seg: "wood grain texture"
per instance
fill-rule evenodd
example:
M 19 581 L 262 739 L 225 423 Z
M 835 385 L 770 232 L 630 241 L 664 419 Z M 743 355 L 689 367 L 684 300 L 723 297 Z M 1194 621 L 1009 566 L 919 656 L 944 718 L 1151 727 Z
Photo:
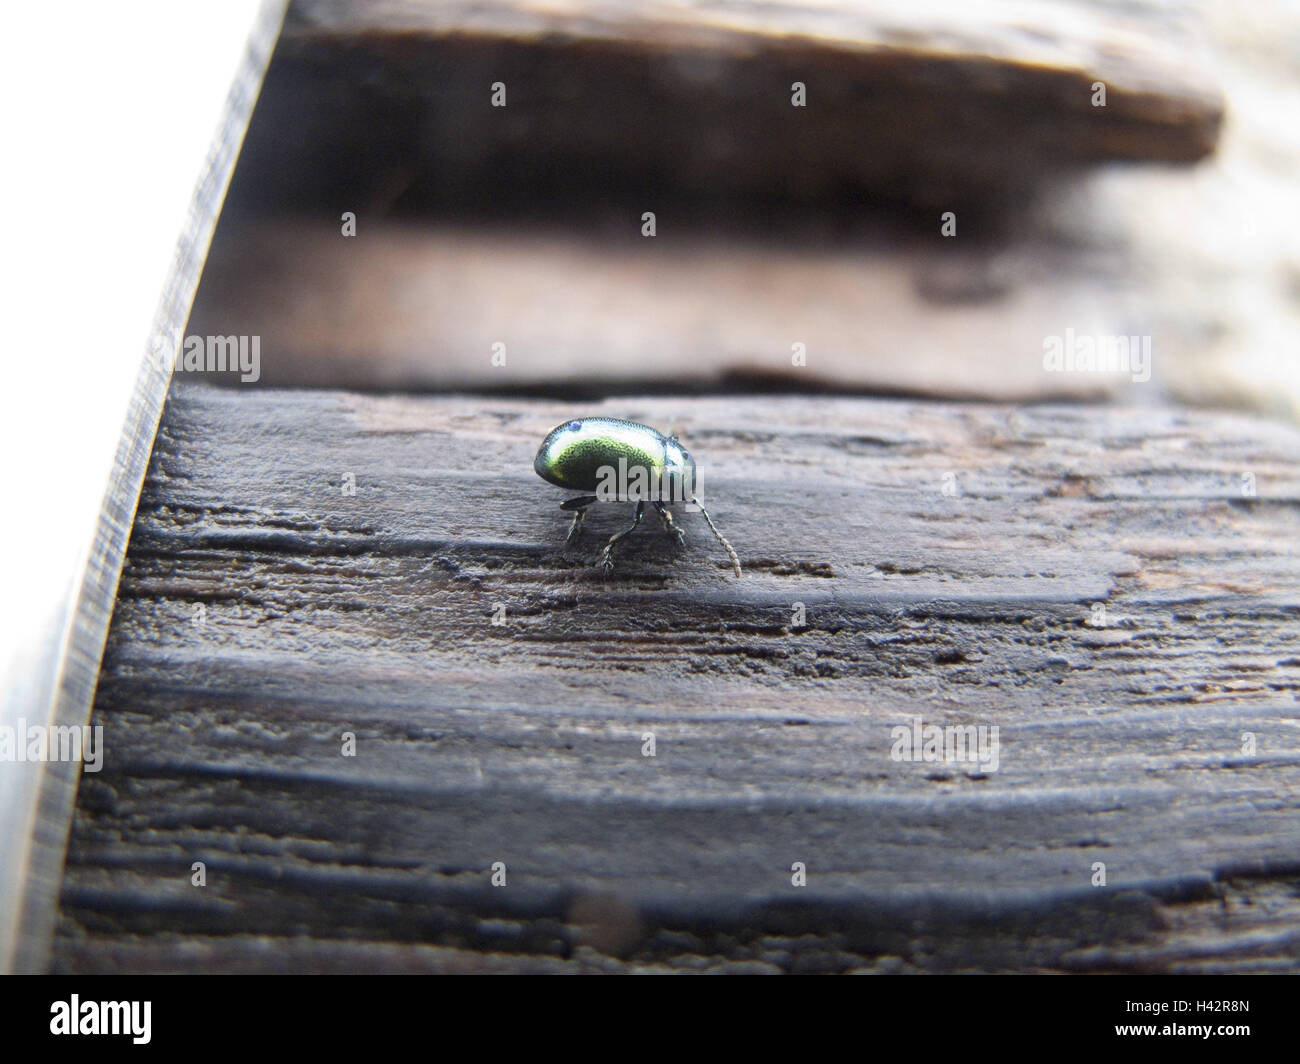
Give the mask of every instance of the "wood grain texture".
M 957 405 L 815 397 L 609 400 L 582 411 L 551 402 L 223 390 L 177 382 L 165 416 L 133 535 L 96 702 L 108 752 L 104 771 L 82 777 L 55 953 L 56 970 L 535 970 L 1272 970 L 1300 968 L 1294 886 L 1300 875 L 1299 432 L 1235 416 L 1132 409 Z M 592 513 L 581 549 L 565 552 L 561 493 L 532 474 L 533 449 L 554 423 L 588 411 L 676 426 L 699 462 L 705 501 L 747 567 L 737 582 L 697 514 L 682 514 L 689 542 L 679 551 L 657 527 L 636 534 L 609 580 L 587 563 L 627 513 Z M 999 768 L 892 760 L 891 728 L 919 715 L 927 724 L 999 726 Z M 806 862 L 808 886 L 791 886 L 791 863 Z M 189 885 L 195 860 L 207 862 L 207 886 Z M 508 867 L 506 887 L 488 885 L 494 861 Z M 343 732 L 356 733 L 356 757 L 340 756 Z M 1107 886 L 1090 885 L 1096 861 L 1106 863 Z M 656 735 L 656 757 L 641 756 L 645 732 Z

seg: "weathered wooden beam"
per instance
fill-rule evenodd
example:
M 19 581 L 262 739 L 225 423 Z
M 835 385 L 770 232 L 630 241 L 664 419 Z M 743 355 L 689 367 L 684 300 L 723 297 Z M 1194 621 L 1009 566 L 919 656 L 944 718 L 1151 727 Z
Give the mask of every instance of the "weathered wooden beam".
M 1300 746 L 1297 742 L 1300 431 L 1234 416 L 1135 409 L 952 405 L 814 397 L 613 400 L 580 410 L 552 402 L 225 391 L 180 383 L 173 389 L 137 518 L 96 704 L 108 754 L 103 771 L 83 778 L 70 846 L 55 963 L 63 971 L 124 968 L 531 969 L 750 966 L 764 970 L 1295 969 L 1296 907 L 1252 911 L 1250 899 L 1281 899 L 1300 872 Z M 689 543 L 680 551 L 657 529 L 637 534 L 610 579 L 588 564 L 625 513 L 593 513 L 581 549 L 565 552 L 561 494 L 533 475 L 530 458 L 547 428 L 587 411 L 677 427 L 699 462 L 706 501 L 747 567 L 738 582 L 696 515 L 683 515 Z M 922 722 L 1000 728 L 999 765 L 893 760 L 894 726 Z M 206 887 L 191 886 L 192 862 L 206 862 Z M 791 885 L 793 863 L 806 864 L 807 887 Z M 504 862 L 507 885 L 490 885 L 493 862 Z

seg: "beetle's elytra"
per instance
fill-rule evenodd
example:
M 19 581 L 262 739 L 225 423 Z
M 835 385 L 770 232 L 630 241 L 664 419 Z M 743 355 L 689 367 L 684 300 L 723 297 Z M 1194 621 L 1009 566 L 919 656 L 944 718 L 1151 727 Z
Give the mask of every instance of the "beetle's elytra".
M 669 502 L 689 502 L 698 507 L 716 538 L 728 554 L 737 578 L 741 575 L 740 559 L 694 495 L 695 461 L 674 436 L 666 436 L 650 426 L 617 418 L 591 417 L 570 420 L 556 427 L 545 438 L 534 460 L 534 470 L 545 480 L 560 487 L 592 494 L 573 497 L 560 504 L 563 510 L 574 513 L 567 542 L 575 540 L 588 507 L 600 501 L 636 501 L 633 525 L 609 538 L 601 554 L 601 565 L 607 573 L 613 568 L 614 547 L 640 524 L 649 501 L 668 530 L 682 543 L 685 538 L 668 507 Z

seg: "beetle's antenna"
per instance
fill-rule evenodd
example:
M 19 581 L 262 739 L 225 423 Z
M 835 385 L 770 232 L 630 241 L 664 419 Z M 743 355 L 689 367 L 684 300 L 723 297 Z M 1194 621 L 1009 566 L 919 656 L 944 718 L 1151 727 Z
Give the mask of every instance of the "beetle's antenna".
M 698 498 L 693 495 L 691 500 L 693 505 L 698 507 L 716 538 L 729 555 L 737 578 L 741 578 L 741 567 L 740 560 L 735 550 L 717 528 L 703 506 L 699 502 Z

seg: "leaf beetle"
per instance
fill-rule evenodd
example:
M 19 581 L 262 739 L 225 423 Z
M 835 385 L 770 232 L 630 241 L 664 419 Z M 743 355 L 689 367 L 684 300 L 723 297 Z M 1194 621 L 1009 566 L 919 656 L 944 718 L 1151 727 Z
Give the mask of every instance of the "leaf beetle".
M 569 420 L 553 429 L 543 440 L 534 460 L 535 473 L 553 485 L 585 493 L 562 502 L 559 508 L 574 515 L 566 542 L 576 539 L 587 509 L 596 502 L 635 501 L 633 525 L 611 536 L 602 551 L 600 562 L 605 573 L 612 571 L 615 546 L 641 524 L 647 501 L 652 505 L 668 531 L 684 544 L 684 535 L 667 506 L 669 502 L 689 503 L 698 508 L 731 561 L 736 577 L 741 577 L 740 558 L 694 495 L 696 468 L 693 458 L 674 435 L 666 436 L 651 426 L 612 417 L 586 417 Z

